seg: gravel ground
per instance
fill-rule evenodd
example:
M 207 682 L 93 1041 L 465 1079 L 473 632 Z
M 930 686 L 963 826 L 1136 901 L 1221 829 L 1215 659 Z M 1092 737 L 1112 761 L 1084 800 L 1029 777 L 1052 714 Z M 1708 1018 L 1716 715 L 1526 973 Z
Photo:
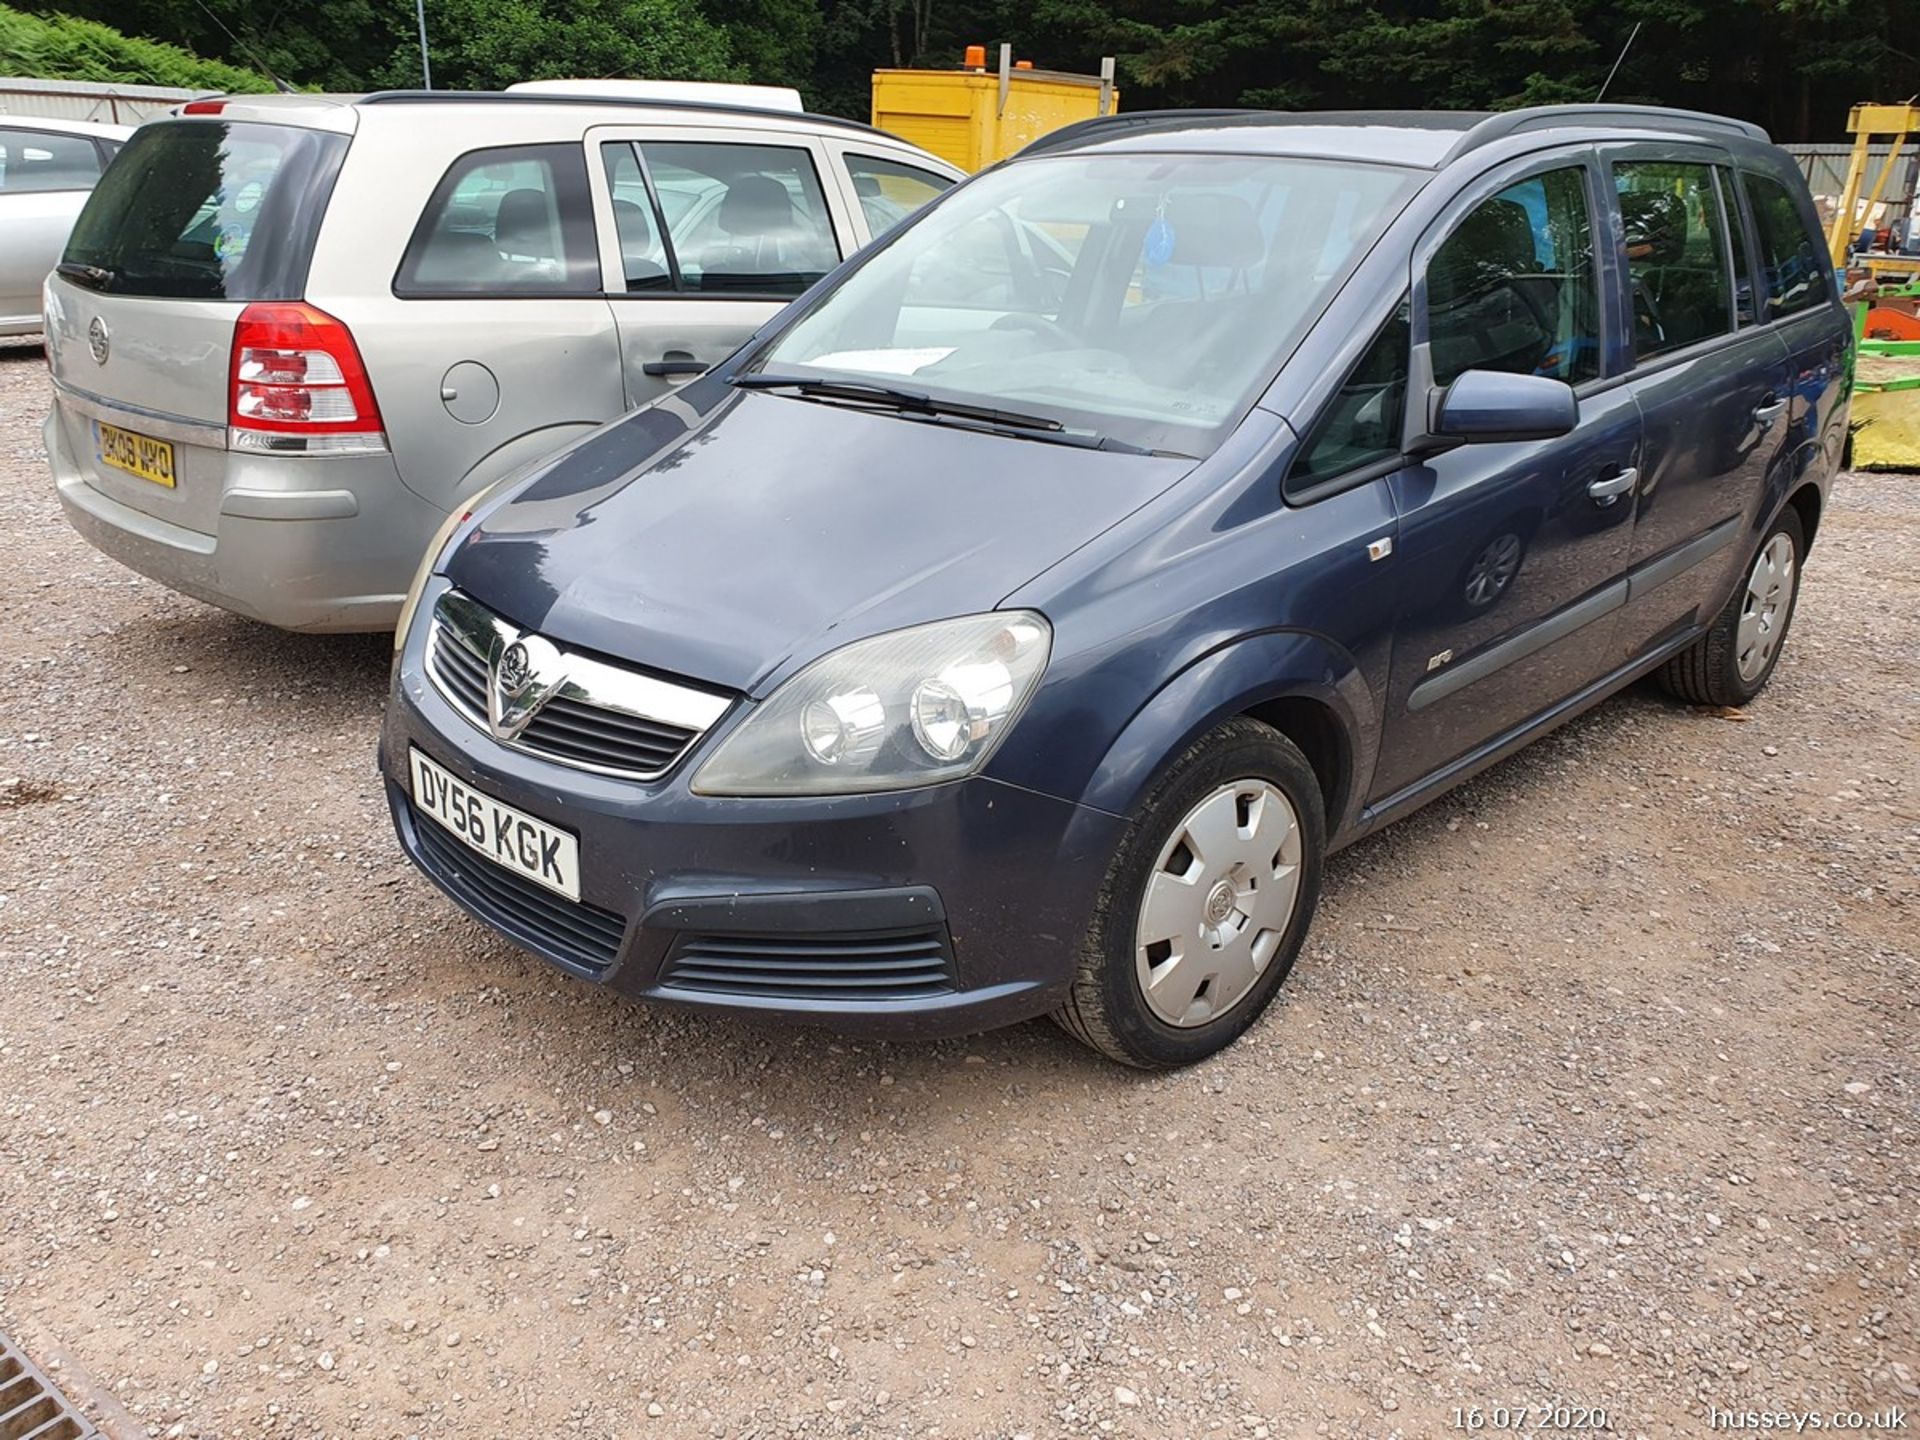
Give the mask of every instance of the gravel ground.
M 1821 532 L 1786 658 L 1767 696 L 1738 718 L 1627 694 L 1333 864 L 1317 932 L 1279 1004 L 1232 1052 L 1185 1074 L 1147 1078 L 1095 1060 L 1043 1023 L 944 1045 L 876 1046 L 640 1008 L 563 977 L 462 918 L 399 859 L 372 768 L 389 651 L 384 639 L 286 637 L 175 596 L 94 554 L 60 521 L 37 442 L 47 383 L 36 347 L 0 348 L 0 668 L 0 1320 L 115 1436 L 1168 1435 L 1430 1437 L 1456 1428 L 1455 1406 L 1599 1406 L 1618 1435 L 1701 1435 L 1707 1409 L 1920 1407 L 1920 1122 L 1914 933 L 1920 921 L 1920 481 L 1860 474 L 1843 480 Z

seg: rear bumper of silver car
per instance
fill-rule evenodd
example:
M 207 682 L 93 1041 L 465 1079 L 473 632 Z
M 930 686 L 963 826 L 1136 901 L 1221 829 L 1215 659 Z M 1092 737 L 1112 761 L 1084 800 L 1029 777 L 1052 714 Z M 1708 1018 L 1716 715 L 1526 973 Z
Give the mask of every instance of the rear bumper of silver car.
M 128 567 L 182 593 L 281 628 L 304 631 L 372 631 L 391 628 L 423 548 L 444 517 L 402 485 L 390 454 L 331 457 L 248 456 L 230 451 L 212 531 L 183 526 L 131 506 L 91 484 L 86 469 L 74 453 L 57 402 L 43 432 L 56 489 L 69 522 L 96 548 Z

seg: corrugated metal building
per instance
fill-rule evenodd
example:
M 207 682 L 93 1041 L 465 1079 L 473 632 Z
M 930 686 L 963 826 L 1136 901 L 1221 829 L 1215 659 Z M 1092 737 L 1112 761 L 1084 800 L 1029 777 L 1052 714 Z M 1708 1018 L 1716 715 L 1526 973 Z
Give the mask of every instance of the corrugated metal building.
M 1782 146 L 1799 164 L 1820 207 L 1823 224 L 1827 222 L 1844 189 L 1853 150 L 1851 143 L 1832 144 L 1790 144 Z M 1910 143 L 1896 162 L 1881 199 L 1871 215 L 1858 215 L 1857 224 L 1884 227 L 1908 214 L 1920 169 L 1920 157 Z M 1890 150 L 1888 144 L 1872 145 L 1864 188 L 1871 185 Z
M 104 83 L 62 79 L 0 78 L 0 115 L 19 115 L 136 125 L 208 91 L 125 83 Z

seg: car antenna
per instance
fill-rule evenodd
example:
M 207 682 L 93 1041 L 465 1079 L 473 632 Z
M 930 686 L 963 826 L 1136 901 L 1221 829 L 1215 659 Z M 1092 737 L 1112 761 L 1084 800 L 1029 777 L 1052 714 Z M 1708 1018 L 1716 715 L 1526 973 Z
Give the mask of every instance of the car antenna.
M 1596 105 L 1603 99 L 1605 94 L 1639 32 L 1644 22 L 1637 21 L 1634 26 L 1595 98 Z
M 286 94 L 297 93 L 293 87 L 279 78 L 267 65 L 256 50 L 233 33 L 202 0 L 195 0 L 196 5 L 222 30 L 233 44 L 245 52 L 274 85 L 279 93 Z

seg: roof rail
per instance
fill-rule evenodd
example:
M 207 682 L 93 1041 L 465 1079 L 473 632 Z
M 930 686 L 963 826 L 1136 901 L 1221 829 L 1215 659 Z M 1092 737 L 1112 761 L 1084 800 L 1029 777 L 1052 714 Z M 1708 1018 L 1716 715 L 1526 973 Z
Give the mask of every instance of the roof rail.
M 771 118 L 797 119 L 894 140 L 899 138 L 863 122 L 811 112 L 797 112 L 707 101 L 636 98 L 617 94 L 599 95 L 526 92 L 427 90 L 387 90 L 362 95 L 354 104 L 371 105 L 460 102 L 517 105 L 584 105 L 728 114 L 765 121 Z
M 1204 125 L 1388 125 L 1437 130 L 1457 130 L 1462 133 L 1440 164 L 1512 134 L 1581 125 L 1609 125 L 1691 132 L 1704 135 L 1733 136 L 1768 142 L 1768 133 L 1757 125 L 1728 117 L 1680 109 L 1623 104 L 1570 104 L 1532 107 L 1496 113 L 1453 111 L 1276 111 L 1240 108 L 1137 111 L 1090 118 L 1043 135 L 1017 153 L 1023 157 L 1072 147 L 1088 139 L 1115 134 L 1169 132 Z
M 1079 121 L 1049 132 L 1037 138 L 1017 152 L 1017 156 L 1027 156 L 1068 147 L 1094 132 L 1176 130 L 1204 121 L 1229 121 L 1271 114 L 1258 109 L 1214 109 L 1151 110 L 1109 114 Z
M 1563 104 L 1521 108 L 1492 114 L 1469 129 L 1445 157 L 1448 161 L 1511 135 L 1532 131 L 1581 125 L 1609 125 L 1733 135 L 1769 144 L 1769 134 L 1758 125 L 1724 116 L 1676 108 L 1622 104 Z

